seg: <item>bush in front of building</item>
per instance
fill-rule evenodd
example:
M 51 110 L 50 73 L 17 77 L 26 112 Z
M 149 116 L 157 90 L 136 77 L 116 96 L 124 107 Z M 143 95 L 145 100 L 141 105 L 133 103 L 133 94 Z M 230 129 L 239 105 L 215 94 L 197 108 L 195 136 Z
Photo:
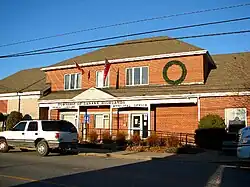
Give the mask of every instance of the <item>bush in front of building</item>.
M 222 143 L 227 133 L 226 132 L 225 128 L 200 128 L 202 129 L 197 129 L 195 132 L 195 142 L 198 147 L 207 149 L 211 149 L 220 150 L 222 146 Z
M 138 133 L 134 134 L 130 139 L 130 143 L 131 141 L 132 145 L 136 146 L 140 145 L 141 141 L 141 138 L 139 134 Z
M 109 144 L 113 143 L 112 138 L 112 136 L 109 131 L 106 131 L 102 133 L 102 142 L 105 144 Z
M 126 134 L 124 132 L 118 131 L 116 135 L 115 141 L 118 146 L 124 146 L 126 142 Z
M 96 143 L 98 138 L 98 135 L 96 131 L 94 130 L 93 130 L 89 132 L 89 141 L 92 143 Z
M 200 120 L 198 128 L 224 128 L 226 127 L 223 118 L 216 114 L 209 114 L 205 116 Z
M 147 137 L 146 141 L 148 146 L 152 147 L 156 146 L 160 146 L 160 142 L 161 143 L 159 136 L 155 133 L 153 133 L 148 137 Z
M 172 135 L 168 136 L 166 139 L 166 143 L 167 147 L 177 147 L 181 144 L 180 143 L 178 136 Z
M 12 111 L 8 116 L 7 118 L 6 125 L 6 129 L 8 130 L 13 128 L 17 123 L 21 121 L 23 117 L 22 114 L 22 113 L 16 111 Z

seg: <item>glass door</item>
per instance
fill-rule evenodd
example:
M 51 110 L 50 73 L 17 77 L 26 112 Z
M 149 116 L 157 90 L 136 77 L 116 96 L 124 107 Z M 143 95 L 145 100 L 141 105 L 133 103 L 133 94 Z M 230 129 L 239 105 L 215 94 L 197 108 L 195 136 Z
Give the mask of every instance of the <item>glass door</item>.
M 141 136 L 142 136 L 142 114 L 132 114 L 132 120 L 131 125 L 132 135 L 137 134 Z

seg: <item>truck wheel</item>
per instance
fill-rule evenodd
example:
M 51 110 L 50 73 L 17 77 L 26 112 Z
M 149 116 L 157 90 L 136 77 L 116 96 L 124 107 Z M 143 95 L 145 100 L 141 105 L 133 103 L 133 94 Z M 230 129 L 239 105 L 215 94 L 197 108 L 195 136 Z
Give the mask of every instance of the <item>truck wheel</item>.
M 7 153 L 9 151 L 9 147 L 6 140 L 4 139 L 0 139 L 0 152 L 5 153 Z
M 38 143 L 36 147 L 36 150 L 39 155 L 42 156 L 47 156 L 49 153 L 49 149 L 48 145 L 46 141 L 42 141 L 38 142 Z

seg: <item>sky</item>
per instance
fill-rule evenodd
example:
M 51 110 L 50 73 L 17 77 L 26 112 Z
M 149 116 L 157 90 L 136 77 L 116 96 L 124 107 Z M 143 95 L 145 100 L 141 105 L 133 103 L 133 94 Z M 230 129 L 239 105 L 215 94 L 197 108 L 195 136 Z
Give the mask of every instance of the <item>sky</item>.
M 239 4 L 250 3 L 250 0 L 211 0 L 207 1 L 195 0 L 183 1 L 185 0 L 177 0 L 173 1 L 167 0 L 128 0 L 124 1 L 110 0 L 52 0 L 44 0 L 40 1 L 28 0 L 16 1 L 18 0 L 0 0 L 0 46 L 8 44 L 38 38 L 101 26 L 142 19 L 207 9 L 234 5 Z M 165 19 L 132 24 L 86 32 L 82 32 L 72 35 L 53 38 L 22 44 L 0 47 L 0 56 L 15 53 L 77 42 L 132 33 L 195 24 L 250 16 L 250 6 L 246 6 L 238 8 L 176 17 Z M 78 51 L 50 54 L 33 56 L 0 59 L 1 66 L 0 73 L 0 80 L 21 70 L 25 69 L 48 66 L 73 57 L 78 56 L 91 51 L 92 50 L 82 50 Z M 250 33 L 245 34 L 188 39 L 182 40 L 207 50 L 212 54 L 218 54 L 250 51 Z M 91 44 L 92 45 L 98 45 L 115 43 L 130 39 L 145 38 L 156 36 L 168 36 L 173 37 L 193 35 L 222 32 L 226 32 L 250 29 L 250 20 L 246 20 L 239 22 L 178 30 L 160 33 L 151 34 L 108 41 Z M 90 44 L 86 44 L 78 47 L 90 46 Z

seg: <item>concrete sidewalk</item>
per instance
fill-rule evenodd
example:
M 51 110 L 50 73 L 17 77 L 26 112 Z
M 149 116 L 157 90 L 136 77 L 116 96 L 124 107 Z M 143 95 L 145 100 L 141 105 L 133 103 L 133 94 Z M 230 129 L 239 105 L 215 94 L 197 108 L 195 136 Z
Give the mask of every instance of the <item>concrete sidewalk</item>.
M 223 162 L 227 163 L 232 162 L 237 162 L 240 160 L 235 156 L 229 156 L 220 154 L 220 153 L 221 152 L 208 150 L 204 152 L 195 154 L 184 154 L 166 153 L 146 152 L 137 152 L 123 151 L 111 152 L 110 150 L 94 149 L 84 148 L 80 148 L 79 151 L 80 151 L 79 156 L 89 156 L 108 157 L 126 159 L 146 160 L 161 159 L 166 158 L 171 158 L 171 160 L 176 161 L 197 162 L 223 163 Z

